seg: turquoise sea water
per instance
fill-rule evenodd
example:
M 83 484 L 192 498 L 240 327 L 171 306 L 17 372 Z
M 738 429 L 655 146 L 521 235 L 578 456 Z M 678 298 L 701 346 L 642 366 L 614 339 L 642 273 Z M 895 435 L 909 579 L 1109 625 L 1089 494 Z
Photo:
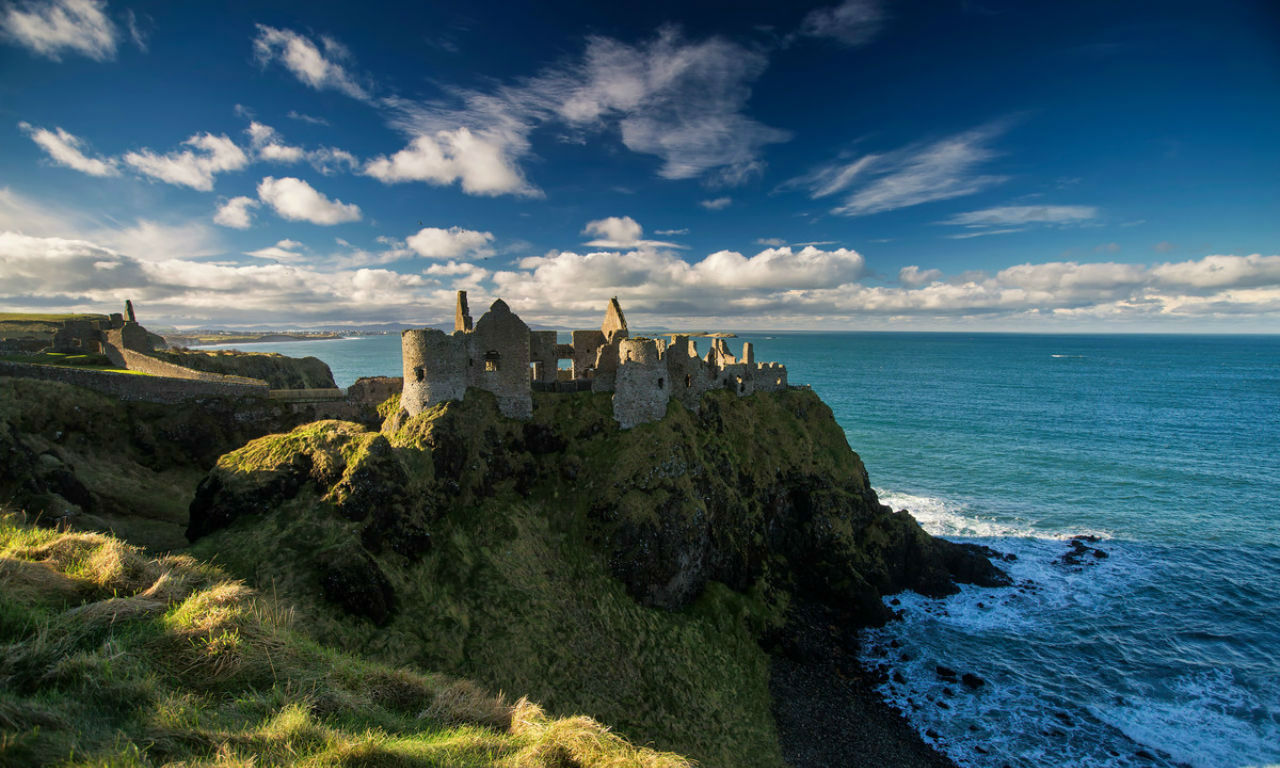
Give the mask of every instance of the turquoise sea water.
M 882 691 L 937 746 L 963 766 L 1247 766 L 1280 764 L 1280 337 L 1078 336 L 859 333 L 843 334 L 775 333 L 740 336 L 756 345 L 757 359 L 785 362 L 793 383 L 810 384 L 832 408 L 886 504 L 909 509 L 931 533 L 985 544 L 1018 557 L 1006 565 L 1018 584 L 1002 590 L 969 589 L 945 601 L 900 594 L 892 605 L 903 619 L 866 634 L 865 661 L 892 664 Z M 360 375 L 399 375 L 399 336 L 256 346 L 252 349 L 322 357 L 344 387 Z M 1061 563 L 1070 536 L 1091 533 L 1108 557 Z M 938 665 L 980 676 L 986 683 L 975 691 L 937 676 Z

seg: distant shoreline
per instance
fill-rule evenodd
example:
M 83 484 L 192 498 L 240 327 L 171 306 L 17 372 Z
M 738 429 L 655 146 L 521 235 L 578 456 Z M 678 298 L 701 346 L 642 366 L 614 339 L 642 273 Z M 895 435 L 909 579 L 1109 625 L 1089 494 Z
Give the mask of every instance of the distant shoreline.
M 257 335 L 229 336 L 225 338 L 217 338 L 211 335 L 190 336 L 178 335 L 165 335 L 165 341 L 171 346 L 196 347 L 218 346 L 232 344 L 278 343 L 326 340 L 338 340 L 350 337 L 343 334 L 333 333 L 305 335 L 265 333 Z

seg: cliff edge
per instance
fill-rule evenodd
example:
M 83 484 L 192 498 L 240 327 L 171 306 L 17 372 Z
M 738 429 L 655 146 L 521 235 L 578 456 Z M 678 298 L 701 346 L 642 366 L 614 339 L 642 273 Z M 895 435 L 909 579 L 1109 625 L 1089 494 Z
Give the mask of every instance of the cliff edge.
M 785 652 L 798 617 L 818 605 L 847 631 L 890 619 L 881 597 L 908 588 L 935 596 L 955 592 L 957 581 L 997 586 L 1009 582 L 979 551 L 928 536 L 910 516 L 879 504 L 863 466 L 825 404 L 808 389 L 742 396 L 710 391 L 696 414 L 673 402 L 664 419 L 626 431 L 617 428 L 607 393 L 536 394 L 530 421 L 502 418 L 494 396 L 476 390 L 410 418 L 400 410 L 376 433 L 347 422 L 319 422 L 257 440 L 222 457 L 197 490 L 187 532 L 196 554 L 215 558 L 236 575 L 289 595 L 318 636 L 382 659 L 477 679 L 490 687 L 532 696 L 555 712 L 584 712 L 612 725 L 631 740 L 690 755 L 706 765 L 784 765 L 769 689 L 769 651 Z

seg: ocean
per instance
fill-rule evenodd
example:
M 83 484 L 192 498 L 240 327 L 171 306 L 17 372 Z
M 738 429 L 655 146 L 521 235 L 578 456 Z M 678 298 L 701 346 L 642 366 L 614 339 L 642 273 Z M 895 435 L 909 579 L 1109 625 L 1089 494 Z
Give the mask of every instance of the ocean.
M 940 601 L 905 593 L 888 599 L 902 619 L 864 634 L 863 661 L 887 672 L 881 691 L 929 741 L 962 766 L 1192 766 L 1204 768 L 1280 765 L 1280 336 L 1059 335 L 783 332 L 742 334 L 729 345 L 753 341 L 758 359 L 785 362 L 792 384 L 809 384 L 830 406 L 885 504 L 911 512 L 931 534 L 985 545 L 1016 558 L 1003 563 L 1017 583 L 1002 589 L 969 588 Z M 250 349 L 321 357 L 343 387 L 363 375 L 400 375 L 399 336 L 252 345 Z M 981 679 L 977 689 L 939 673 L 939 666 Z

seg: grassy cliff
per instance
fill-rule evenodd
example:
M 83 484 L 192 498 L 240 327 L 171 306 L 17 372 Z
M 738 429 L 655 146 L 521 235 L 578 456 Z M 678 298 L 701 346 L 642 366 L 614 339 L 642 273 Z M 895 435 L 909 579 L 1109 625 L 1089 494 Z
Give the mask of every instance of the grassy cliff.
M 110 536 L 32 528 L 18 515 L 0 514 L 0 725 L 0 765 L 74 765 L 128 768 L 165 764 L 236 767 L 286 765 L 331 766 L 477 766 L 681 768 L 689 763 L 680 757 L 634 747 L 587 717 L 555 718 L 525 699 L 510 704 L 467 681 L 383 664 L 315 642 L 286 605 L 188 556 L 150 557 Z
M 275 353 L 255 353 L 232 350 L 170 350 L 153 354 L 165 361 L 196 370 L 226 375 L 242 376 L 266 381 L 274 389 L 315 389 L 336 387 L 331 371 L 324 362 L 314 357 L 294 358 Z
M 196 493 L 188 534 L 199 557 L 214 558 L 236 576 L 288 597 L 315 636 L 385 661 L 472 678 L 490 687 L 533 697 L 555 714 L 587 712 L 635 741 L 688 755 L 710 766 L 782 766 L 783 762 L 770 709 L 768 639 L 782 629 L 793 600 L 833 604 L 853 624 L 885 619 L 881 595 L 908 587 L 939 595 L 955 589 L 953 578 L 996 583 L 1000 575 L 973 553 L 927 536 L 908 515 L 881 506 L 829 409 L 809 390 L 794 390 L 746 397 L 710 392 L 696 415 L 673 403 L 665 419 L 622 432 L 612 420 L 608 394 L 536 395 L 533 420 L 521 422 L 501 418 L 490 395 L 472 390 L 464 402 L 442 404 L 412 419 L 396 413 L 378 434 L 346 422 L 319 422 L 258 440 L 222 457 Z

